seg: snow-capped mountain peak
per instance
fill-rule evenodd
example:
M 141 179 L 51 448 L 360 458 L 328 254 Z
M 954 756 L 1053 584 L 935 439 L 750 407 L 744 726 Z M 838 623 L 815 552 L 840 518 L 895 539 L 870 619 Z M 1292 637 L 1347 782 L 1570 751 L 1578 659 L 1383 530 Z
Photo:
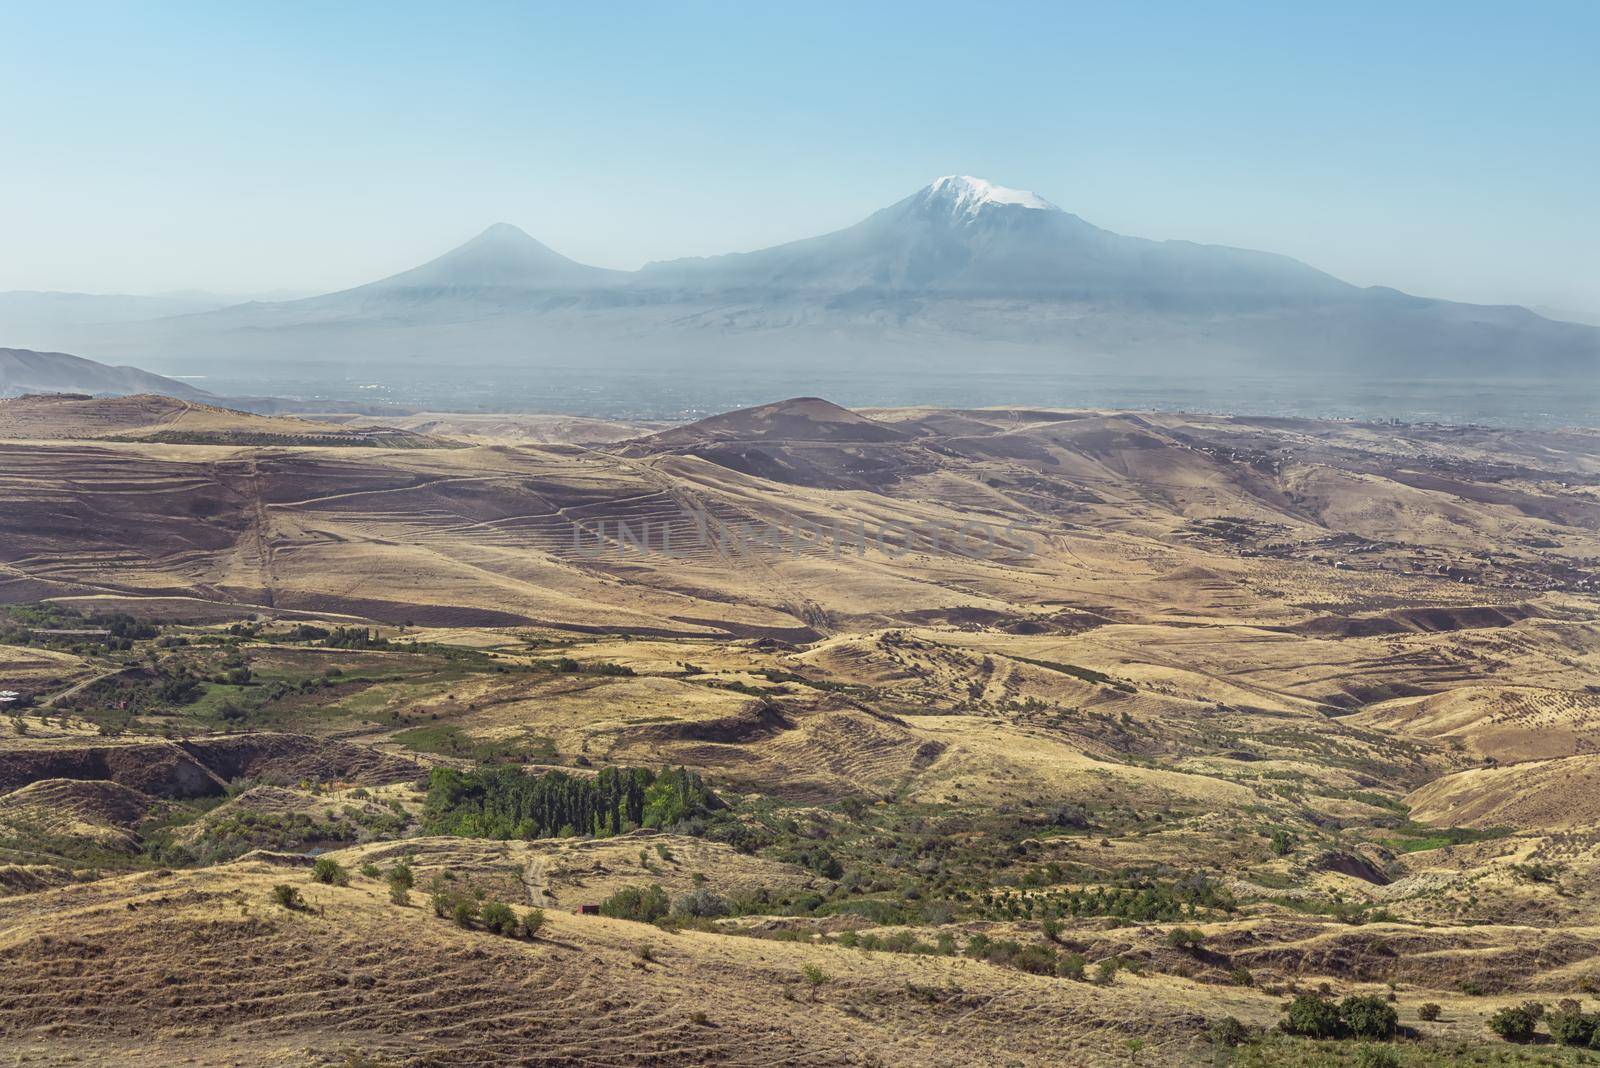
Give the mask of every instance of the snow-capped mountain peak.
M 1055 211 L 1061 210 L 1035 193 L 1001 186 L 977 177 L 952 175 L 939 178 L 924 189 L 922 200 L 928 205 L 949 213 L 955 220 L 974 218 L 985 209 L 994 206 L 1014 206 L 1032 210 Z

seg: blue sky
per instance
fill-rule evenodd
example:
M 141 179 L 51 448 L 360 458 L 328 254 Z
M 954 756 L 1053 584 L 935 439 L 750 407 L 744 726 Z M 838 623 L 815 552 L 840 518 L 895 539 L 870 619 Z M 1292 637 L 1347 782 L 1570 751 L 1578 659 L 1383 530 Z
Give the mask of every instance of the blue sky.
M 1129 234 L 1234 244 L 1291 254 L 1360 284 L 1388 284 L 1429 295 L 1600 310 L 1600 4 L 1349 3 L 853 4 L 74 4 L 0 6 L 0 287 L 109 292 L 322 290 L 358 283 L 423 261 L 498 220 L 513 222 L 573 258 L 609 266 L 754 248 L 847 225 L 945 173 L 969 173 L 1037 192 L 1097 224 Z

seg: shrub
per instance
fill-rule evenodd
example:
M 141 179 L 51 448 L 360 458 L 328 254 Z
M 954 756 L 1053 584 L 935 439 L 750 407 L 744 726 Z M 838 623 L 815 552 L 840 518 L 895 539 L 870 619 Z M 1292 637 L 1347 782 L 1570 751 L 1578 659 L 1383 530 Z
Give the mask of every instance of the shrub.
M 313 879 L 320 883 L 331 885 L 344 886 L 348 884 L 349 880 L 348 871 L 336 860 L 325 856 L 317 859 L 312 870 Z
M 520 928 L 520 922 L 514 910 L 505 904 L 497 901 L 491 901 L 483 906 L 478 917 L 481 923 L 491 932 L 509 937 L 516 935 Z
M 407 862 L 401 861 L 391 868 L 386 878 L 391 886 L 399 886 L 407 890 L 413 888 L 415 883 L 415 874 Z
M 1288 1034 L 1314 1038 L 1336 1038 L 1341 1032 L 1340 1008 L 1318 995 L 1301 993 L 1285 1011 L 1285 1017 L 1279 1024 L 1280 1029 Z
M 1085 978 L 1086 959 L 1080 954 L 1075 953 L 1062 954 L 1057 963 L 1057 974 L 1061 977 L 1081 981 Z
M 479 909 L 475 901 L 468 896 L 458 895 L 453 900 L 450 911 L 451 918 L 457 925 L 464 928 L 469 927 L 478 916 Z
M 1055 951 L 1050 947 L 1042 945 L 1029 945 L 1018 952 L 1012 961 L 1013 966 L 1024 972 L 1042 975 L 1055 975 L 1058 967 Z
M 539 908 L 532 908 L 524 914 L 521 921 L 521 935 L 525 938 L 534 938 L 546 923 L 546 916 L 544 910 Z
M 361 867 L 360 871 L 363 876 L 369 878 L 377 878 L 380 874 L 380 870 L 375 863 L 368 862 Z
M 1522 1043 L 1530 1041 L 1535 1034 L 1536 1017 L 1525 1007 L 1521 1006 L 1507 1007 L 1498 1010 L 1488 1019 L 1488 1027 L 1507 1041 Z
M 667 915 L 669 908 L 668 898 L 664 890 L 657 883 L 646 887 L 624 887 L 600 904 L 600 913 L 607 917 L 627 919 L 639 922 L 652 922 Z
M 297 888 L 287 884 L 277 884 L 272 887 L 272 898 L 275 903 L 287 909 L 294 910 L 304 908 L 304 902 Z
M 1102 985 L 1108 984 L 1112 982 L 1121 965 L 1121 961 L 1115 957 L 1110 957 L 1097 963 L 1095 973 L 1095 982 Z
M 1369 1045 L 1363 1045 L 1357 1049 L 1355 1061 L 1356 1068 L 1401 1068 L 1401 1060 L 1396 1052 L 1383 1046 Z
M 821 986 L 831 981 L 831 977 L 814 964 L 806 964 L 802 969 L 802 977 L 814 993 Z
M 1235 1017 L 1227 1016 L 1212 1022 L 1209 1029 L 1209 1034 L 1212 1042 L 1218 1045 L 1234 1047 L 1249 1041 L 1251 1036 L 1249 1028 Z
M 1205 936 L 1199 929 L 1191 927 L 1176 927 L 1168 932 L 1165 939 L 1167 945 L 1176 948 L 1193 949 L 1201 945 L 1204 941 Z
M 391 903 L 396 905 L 405 906 L 410 904 L 409 890 L 405 886 L 392 882 L 389 885 L 389 892 Z
M 687 894 L 680 896 L 673 904 L 671 912 L 675 915 L 698 918 L 715 918 L 727 915 L 729 911 L 729 906 L 727 901 L 706 887 L 700 887 Z
M 1347 1031 L 1356 1038 L 1386 1040 L 1393 1037 L 1399 1024 L 1396 1010 L 1384 998 L 1376 996 L 1349 996 L 1340 1004 L 1339 1015 Z
M 1596 1035 L 1599 1018 L 1585 1014 L 1576 1007 L 1564 1007 L 1547 1015 L 1547 1025 L 1552 1037 L 1561 1044 L 1571 1046 L 1589 1046 Z
M 1439 1019 L 1442 1011 L 1441 1006 L 1436 1003 L 1428 1002 L 1421 1004 L 1418 1008 L 1418 1019 L 1425 1021 L 1435 1021 Z

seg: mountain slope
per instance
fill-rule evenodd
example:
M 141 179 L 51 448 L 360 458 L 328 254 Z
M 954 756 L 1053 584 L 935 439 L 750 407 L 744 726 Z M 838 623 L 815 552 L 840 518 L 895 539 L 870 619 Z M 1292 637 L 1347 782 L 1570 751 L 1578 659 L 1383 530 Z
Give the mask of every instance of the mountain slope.
M 661 281 L 716 289 L 758 287 L 776 290 L 878 290 L 886 293 L 1029 297 L 1063 300 L 1098 298 L 1140 304 L 1203 304 L 1220 299 L 1253 301 L 1305 297 L 1344 297 L 1356 289 L 1291 259 L 1264 253 L 1184 242 L 1155 242 L 1102 230 L 1030 193 L 1008 189 L 968 176 L 947 176 L 846 230 L 752 253 L 648 265 L 642 273 L 646 282 Z
M 875 421 L 821 398 L 802 397 L 716 415 L 691 424 L 670 429 L 641 439 L 641 444 L 670 447 L 723 441 L 770 442 L 794 441 L 840 443 L 866 443 L 904 440 L 908 437 L 903 431 Z
M 175 444 L 224 444 L 432 448 L 448 444 L 442 439 L 394 427 L 350 425 L 338 426 L 287 416 L 267 416 L 163 395 L 139 394 L 109 398 L 84 399 L 80 395 L 60 394 L 0 399 L 0 439 L 29 440 L 109 438 Z
M 470 241 L 421 266 L 359 288 L 356 292 L 426 291 L 436 289 L 533 289 L 599 285 L 623 277 L 625 273 L 584 265 L 560 255 L 511 224 L 499 223 L 492 225 Z
M 190 399 L 200 399 L 210 396 L 182 382 L 126 366 L 114 367 L 62 352 L 40 352 L 22 349 L 0 348 L 0 396 L 30 393 L 59 392 L 119 395 L 158 393 Z
M 325 323 L 369 322 L 385 324 L 472 320 L 540 309 L 552 296 L 563 306 L 571 302 L 558 295 L 619 285 L 627 279 L 626 273 L 588 266 L 563 257 L 513 225 L 497 222 L 464 244 L 415 268 L 348 290 L 287 302 L 255 302 L 151 325 L 170 330 L 176 338 L 219 330 L 288 328 Z
M 683 368 L 687 381 L 721 368 L 774 377 L 827 367 L 845 373 L 992 368 L 1043 374 L 1090 370 L 1118 374 L 1221 375 L 1331 372 L 1368 378 L 1517 377 L 1573 382 L 1591 391 L 1600 359 L 1600 328 L 1545 319 L 1521 307 L 1486 307 L 1420 298 L 1379 287 L 1361 289 L 1287 257 L 1235 248 L 1129 237 L 1103 230 L 1039 197 L 970 177 L 948 176 L 845 230 L 754 252 L 650 264 L 635 273 L 589 267 L 561 256 L 515 227 L 500 223 L 430 263 L 351 290 L 295 301 L 252 304 L 158 321 L 63 330 L 78 350 L 160 359 L 220 374 L 245 361 L 325 382 L 376 369 L 421 380 L 473 370 L 543 371 Z

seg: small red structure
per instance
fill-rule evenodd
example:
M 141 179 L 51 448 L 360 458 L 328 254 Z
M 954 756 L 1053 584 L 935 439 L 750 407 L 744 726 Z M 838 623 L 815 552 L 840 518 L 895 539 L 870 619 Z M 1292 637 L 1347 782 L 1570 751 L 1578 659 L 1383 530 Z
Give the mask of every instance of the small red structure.
M 581 915 L 598 915 L 601 907 L 597 904 L 580 904 L 576 912 Z

